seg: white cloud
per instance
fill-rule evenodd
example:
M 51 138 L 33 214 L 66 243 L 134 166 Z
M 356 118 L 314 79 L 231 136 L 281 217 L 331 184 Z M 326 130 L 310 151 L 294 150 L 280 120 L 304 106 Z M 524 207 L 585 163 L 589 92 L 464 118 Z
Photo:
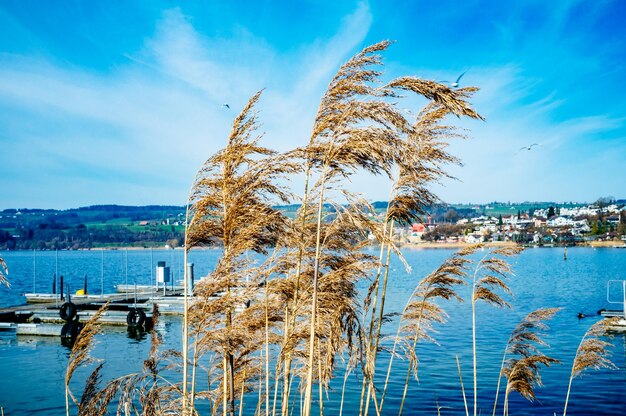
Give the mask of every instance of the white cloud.
M 143 50 L 129 56 L 129 63 L 105 75 L 70 66 L 62 67 L 37 58 L 2 55 L 0 59 L 0 107 L 7 110 L 2 118 L 13 118 L 0 126 L 0 143 L 5 154 L 11 155 L 10 162 L 3 164 L 0 182 L 4 194 L 3 206 L 22 206 L 66 207 L 98 203 L 183 203 L 187 188 L 198 166 L 224 143 L 233 117 L 255 91 L 268 85 L 273 87 L 261 100 L 263 130 L 267 131 L 265 144 L 283 149 L 305 143 L 318 100 L 332 74 L 349 53 L 362 42 L 372 19 L 366 5 L 361 5 L 342 25 L 330 40 L 317 40 L 315 44 L 289 56 L 280 56 L 263 41 L 242 30 L 236 39 L 211 39 L 200 36 L 177 8 L 165 13 L 154 36 L 146 41 Z M 287 84 L 284 75 L 293 68 L 298 68 Z M 232 105 L 230 110 L 220 107 L 224 101 Z

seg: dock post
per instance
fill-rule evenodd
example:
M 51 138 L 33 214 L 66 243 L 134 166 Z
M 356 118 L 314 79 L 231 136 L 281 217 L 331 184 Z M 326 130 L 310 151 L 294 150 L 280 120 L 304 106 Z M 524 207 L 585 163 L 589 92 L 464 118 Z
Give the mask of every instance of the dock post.
M 125 277 L 125 283 L 127 289 L 128 287 L 128 249 L 126 249 L 125 252 L 124 257 Z M 128 288 L 126 291 L 126 299 L 128 302 Z
M 101 249 L 101 280 L 101 295 L 104 295 L 104 249 Z
M 36 290 L 36 252 L 34 248 L 33 250 L 33 293 L 37 293 Z
M 622 281 L 623 291 L 623 318 L 626 319 L 626 280 L 624 280 Z
M 189 293 L 192 294 L 194 289 L 194 263 L 188 261 L 187 266 L 187 270 L 188 282 L 186 282 Z
M 59 279 L 60 283 L 60 299 L 63 300 L 64 296 L 64 277 L 61 275 Z

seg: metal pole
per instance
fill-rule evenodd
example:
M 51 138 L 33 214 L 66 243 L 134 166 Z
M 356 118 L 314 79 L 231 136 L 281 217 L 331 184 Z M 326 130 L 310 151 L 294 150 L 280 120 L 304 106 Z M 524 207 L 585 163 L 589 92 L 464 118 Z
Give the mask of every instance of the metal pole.
M 33 251 L 33 293 L 36 293 L 36 252 L 34 248 Z
M 59 276 L 58 271 L 58 249 L 55 249 L 55 276 Z M 57 296 L 55 296 L 55 306 L 59 307 L 58 306 L 59 297 Z
M 187 266 L 186 272 L 187 278 L 186 277 L 185 282 L 187 289 L 188 293 L 193 294 L 194 288 L 194 263 L 190 262 L 186 262 Z
M 128 300 L 128 251 L 126 248 L 125 253 L 124 261 L 125 267 L 125 273 L 126 295 L 126 300 Z
M 625 320 L 626 318 L 626 280 L 624 280 L 622 281 L 623 291 L 623 316 Z
M 151 246 L 150 251 L 150 280 L 151 278 L 150 284 L 154 281 L 155 288 L 156 286 L 157 288 L 156 275 L 154 268 L 153 253 L 153 249 Z
M 101 252 L 101 294 L 103 297 L 104 293 L 104 249 L 102 249 Z

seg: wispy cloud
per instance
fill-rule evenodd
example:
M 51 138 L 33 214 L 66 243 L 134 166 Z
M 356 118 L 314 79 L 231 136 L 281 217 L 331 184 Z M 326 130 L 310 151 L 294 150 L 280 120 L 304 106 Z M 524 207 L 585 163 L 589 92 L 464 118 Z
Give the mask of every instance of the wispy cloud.
M 294 130 L 306 137 L 317 100 L 327 81 L 342 60 L 362 42 L 371 21 L 367 7 L 362 5 L 346 19 L 332 38 L 318 41 L 294 55 L 283 56 L 269 47 L 264 41 L 244 32 L 236 39 L 211 39 L 201 36 L 178 9 L 165 11 L 153 37 L 147 39 L 143 49 L 128 57 L 129 63 L 104 75 L 69 66 L 62 67 L 38 58 L 3 55 L 0 71 L 0 107 L 6 109 L 0 140 L 5 153 L 20 157 L 11 159 L 0 168 L 0 185 L 10 205 L 45 206 L 70 206 L 95 203 L 183 203 L 184 193 L 198 165 L 213 152 L 222 146 L 229 131 L 232 117 L 255 91 L 269 85 L 273 87 L 262 103 L 264 127 L 275 147 L 285 147 L 293 142 Z M 302 71 L 287 84 L 280 81 L 288 67 L 295 67 Z M 55 188 L 55 194 L 45 192 L 41 187 Z M 221 106 L 224 101 L 231 104 L 230 110 Z

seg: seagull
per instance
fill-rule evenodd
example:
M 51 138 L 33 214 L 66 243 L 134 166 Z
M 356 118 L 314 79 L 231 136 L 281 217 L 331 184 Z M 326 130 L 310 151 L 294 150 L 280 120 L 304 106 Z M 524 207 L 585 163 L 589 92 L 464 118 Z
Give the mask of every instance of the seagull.
M 225 108 L 223 107 L 230 109 L 230 105 L 227 103 L 225 103 L 220 107 Z
M 534 143 L 528 146 L 521 147 L 516 153 L 516 154 L 524 150 L 526 150 L 530 151 L 535 146 L 540 146 L 540 144 L 536 143 Z
M 450 87 L 453 88 L 458 88 L 460 84 L 460 80 L 464 75 L 467 71 L 464 71 L 463 73 L 458 76 L 455 82 L 450 83 Z M 449 83 L 449 81 L 440 81 L 440 83 Z

